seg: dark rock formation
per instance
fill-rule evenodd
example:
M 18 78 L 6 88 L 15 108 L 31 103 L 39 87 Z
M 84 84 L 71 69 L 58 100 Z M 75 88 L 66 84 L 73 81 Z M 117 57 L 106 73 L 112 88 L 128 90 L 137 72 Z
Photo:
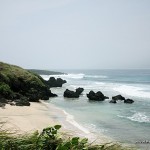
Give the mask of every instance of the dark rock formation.
M 0 103 L 0 107 L 4 108 L 6 104 L 4 103 Z
M 30 106 L 30 103 L 27 97 L 22 96 L 20 99 L 17 99 L 14 101 L 16 106 Z
M 108 103 L 117 103 L 116 100 L 112 100 Z
M 46 81 L 46 83 L 50 88 L 53 87 L 62 87 L 63 84 L 66 83 L 66 80 L 64 80 L 60 78 L 55 79 L 54 77 L 50 77 L 48 81 Z
M 76 89 L 76 91 L 73 91 L 66 89 L 64 93 L 64 97 L 71 98 L 79 98 L 79 97 L 84 90 L 84 89 L 79 87 L 79 88 Z
M 115 100 L 125 100 L 125 98 L 121 95 L 115 95 L 117 96 L 113 96 L 112 99 Z
M 109 99 L 109 97 L 105 96 L 105 99 Z
M 124 102 L 125 103 L 131 104 L 135 101 L 131 99 L 130 99 L 125 99 Z
M 79 88 L 76 89 L 76 93 L 79 95 L 81 95 L 81 94 L 84 90 L 84 89 L 79 87 Z
M 64 93 L 64 97 L 71 98 L 79 98 L 79 94 L 73 91 L 66 89 Z
M 99 91 L 96 93 L 94 91 L 90 91 L 88 95 L 87 93 L 87 97 L 89 98 L 89 100 L 104 101 L 106 98 L 103 93 Z

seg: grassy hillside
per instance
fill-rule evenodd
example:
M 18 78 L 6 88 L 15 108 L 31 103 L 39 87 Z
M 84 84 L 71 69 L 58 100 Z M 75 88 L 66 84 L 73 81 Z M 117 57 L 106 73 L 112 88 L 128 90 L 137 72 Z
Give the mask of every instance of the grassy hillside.
M 64 74 L 66 73 L 52 71 L 46 70 L 32 69 L 27 69 L 28 71 L 39 74 L 40 75 L 59 75 Z
M 39 99 L 43 99 L 47 100 L 52 96 L 57 96 L 53 94 L 52 94 L 44 80 L 37 74 L 30 72 L 20 67 L 0 62 L 0 102 L 2 102 L 2 97 L 4 102 L 5 101 L 7 101 L 3 99 L 5 99 L 14 101 L 20 99 L 26 101 L 26 100 L 31 101 L 38 101 Z

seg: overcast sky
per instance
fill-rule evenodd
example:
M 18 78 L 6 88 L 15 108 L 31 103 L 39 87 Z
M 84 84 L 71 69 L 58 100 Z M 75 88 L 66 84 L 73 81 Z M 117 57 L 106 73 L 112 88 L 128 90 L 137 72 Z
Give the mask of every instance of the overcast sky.
M 0 60 L 9 63 L 21 66 L 25 68 L 50 69 L 113 69 L 150 68 L 150 0 L 0 0 Z

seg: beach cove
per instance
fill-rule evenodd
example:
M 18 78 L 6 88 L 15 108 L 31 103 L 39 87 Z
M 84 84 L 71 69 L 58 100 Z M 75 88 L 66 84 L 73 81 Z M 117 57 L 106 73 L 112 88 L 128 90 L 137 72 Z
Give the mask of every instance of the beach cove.
M 40 133 L 44 128 L 51 126 L 57 125 L 58 124 L 62 125 L 62 127 L 60 131 L 61 134 L 65 133 L 68 137 L 78 136 L 82 138 L 88 138 L 90 143 L 91 142 L 98 143 L 100 144 L 112 141 L 113 140 L 109 138 L 104 135 L 101 134 L 101 136 L 96 134 L 92 133 L 80 125 L 72 118 L 71 118 L 69 114 L 63 110 L 62 110 L 54 105 L 47 102 L 40 101 L 39 103 L 31 102 L 31 107 L 25 106 L 21 107 L 15 106 L 6 105 L 5 108 L 1 108 L 0 111 L 0 122 L 4 122 L 3 127 L 5 129 L 12 131 L 17 131 L 15 132 L 19 134 L 30 133 L 35 132 L 37 129 Z

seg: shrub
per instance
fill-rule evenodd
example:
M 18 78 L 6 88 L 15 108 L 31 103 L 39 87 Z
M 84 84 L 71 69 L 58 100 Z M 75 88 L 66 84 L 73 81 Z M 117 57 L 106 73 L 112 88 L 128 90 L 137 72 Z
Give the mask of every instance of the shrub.
M 39 135 L 39 132 L 37 131 L 32 134 L 23 135 L 19 136 L 20 135 L 17 136 L 5 130 L 2 130 L 0 126 L 0 150 L 129 150 L 129 148 L 124 148 L 120 145 L 118 144 L 108 143 L 101 145 L 92 145 L 88 143 L 88 139 L 84 138 L 85 139 L 81 139 L 78 137 L 69 138 L 65 140 L 60 137 L 57 132 L 61 127 L 61 125 L 56 125 L 53 127 L 49 127 L 45 128 Z M 134 149 L 132 148 L 131 148 L 132 150 Z
M 12 90 L 11 90 L 9 85 L 1 82 L 0 85 L 0 94 L 1 94 L 7 97 L 8 96 L 9 96 L 13 94 Z

